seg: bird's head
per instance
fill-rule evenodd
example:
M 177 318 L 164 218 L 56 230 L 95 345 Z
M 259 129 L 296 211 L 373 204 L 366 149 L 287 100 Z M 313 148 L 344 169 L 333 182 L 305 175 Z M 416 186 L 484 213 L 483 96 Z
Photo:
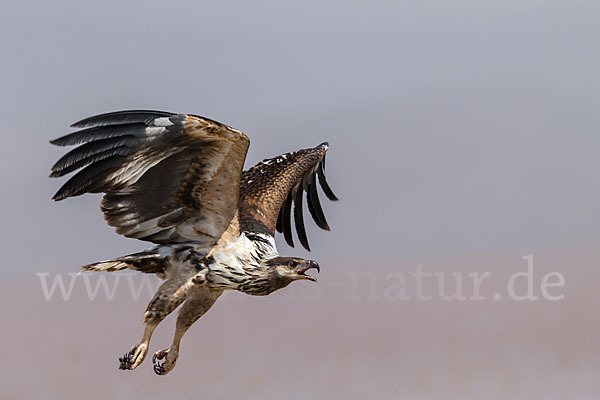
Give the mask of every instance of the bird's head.
M 267 265 L 272 268 L 273 274 L 278 278 L 282 280 L 286 285 L 296 280 L 305 280 L 316 281 L 316 278 L 306 273 L 308 270 L 313 268 L 320 272 L 319 264 L 316 261 L 303 259 L 294 257 L 276 257 L 267 261 Z

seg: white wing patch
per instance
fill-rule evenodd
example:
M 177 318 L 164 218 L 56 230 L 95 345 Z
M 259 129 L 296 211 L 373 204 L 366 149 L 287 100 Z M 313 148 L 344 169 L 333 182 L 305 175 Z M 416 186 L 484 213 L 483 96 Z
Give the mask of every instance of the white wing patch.
M 159 127 L 168 127 L 174 125 L 174 124 L 169 118 L 165 117 L 160 117 L 162 118 L 157 118 L 153 121 L 153 125 Z

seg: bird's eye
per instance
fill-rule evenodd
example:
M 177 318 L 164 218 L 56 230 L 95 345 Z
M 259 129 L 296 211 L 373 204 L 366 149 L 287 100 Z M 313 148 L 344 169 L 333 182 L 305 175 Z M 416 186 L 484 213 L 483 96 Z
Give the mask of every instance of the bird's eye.
M 291 261 L 290 261 L 288 265 L 289 265 L 289 267 L 293 268 L 297 266 L 297 262 L 293 260 Z

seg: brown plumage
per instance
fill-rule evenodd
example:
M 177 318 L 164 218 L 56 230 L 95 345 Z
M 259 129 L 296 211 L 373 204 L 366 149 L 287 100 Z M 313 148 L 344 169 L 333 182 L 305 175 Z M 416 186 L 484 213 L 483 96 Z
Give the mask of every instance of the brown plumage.
M 292 201 L 294 205 L 294 218 L 298 235 L 302 245 L 310 251 L 304 226 L 302 212 L 302 204 L 303 194 L 307 193 L 308 208 L 317 225 L 323 229 L 329 230 L 318 196 L 316 183 L 318 174 L 320 183 L 325 193 L 330 200 L 338 200 L 327 184 L 324 173 L 325 155 L 328 148 L 328 143 L 323 143 L 315 148 L 301 150 L 264 160 L 243 173 L 241 180 L 240 215 L 240 224 L 242 230 L 274 235 L 275 231 L 283 232 L 287 243 L 293 248 L 293 243 L 290 217 Z
M 261 162 L 241 173 L 250 141 L 243 133 L 219 122 L 198 116 L 141 110 L 109 113 L 88 118 L 72 125 L 80 130 L 52 141 L 56 146 L 80 145 L 60 159 L 52 168 L 51 177 L 59 177 L 78 170 L 55 194 L 54 199 L 59 200 L 85 193 L 105 193 L 100 206 L 106 220 L 119 234 L 157 244 L 146 251 L 81 267 L 90 271 L 115 271 L 127 268 L 157 275 L 166 280 L 148 305 L 144 318 L 146 326 L 141 342 L 120 359 L 120 369 L 134 369 L 144 360 L 154 328 L 170 313 L 182 303 L 172 347 L 156 352 L 153 360 L 157 374 L 166 374 L 175 366 L 181 337 L 192 324 L 210 308 L 224 290 L 237 290 L 254 295 L 266 295 L 296 280 L 317 280 L 305 272 L 319 266 L 315 261 L 279 256 L 273 237 L 276 230 L 283 233 L 288 244 L 293 247 L 291 220 L 292 206 L 297 234 L 302 246 L 309 249 L 303 218 L 302 204 L 305 193 L 310 214 L 321 229 L 329 230 L 317 191 L 317 180 L 329 200 L 337 200 L 326 181 L 324 173 L 325 156 L 328 144 L 281 155 Z
M 85 144 L 66 154 L 52 168 L 52 177 L 58 177 L 79 168 L 85 167 L 64 184 L 53 198 L 59 200 L 89 192 L 105 192 L 101 208 L 109 225 L 116 227 L 117 232 L 126 236 L 158 243 L 177 243 L 192 241 L 214 244 L 229 225 L 236 212 L 239 194 L 238 184 L 249 142 L 246 135 L 225 125 L 199 117 L 158 112 L 129 111 L 102 115 L 85 119 L 72 125 L 84 129 L 50 142 L 57 145 Z

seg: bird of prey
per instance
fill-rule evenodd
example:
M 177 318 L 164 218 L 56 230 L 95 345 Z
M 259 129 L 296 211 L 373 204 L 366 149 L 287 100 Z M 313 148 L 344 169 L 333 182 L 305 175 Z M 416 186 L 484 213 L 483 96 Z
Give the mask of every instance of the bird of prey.
M 79 130 L 50 142 L 59 146 L 80 145 L 58 160 L 51 170 L 51 177 L 60 177 L 79 169 L 53 196 L 56 201 L 86 193 L 103 193 L 101 209 L 108 224 L 124 236 L 154 243 L 145 251 L 84 266 L 84 271 L 114 271 L 127 269 L 156 274 L 164 281 L 148 305 L 143 317 L 145 327 L 140 343 L 134 346 L 120 359 L 120 369 L 132 370 L 139 366 L 146 356 L 153 331 L 163 319 L 180 305 L 173 342 L 169 348 L 157 351 L 153 357 L 154 371 L 161 376 L 172 370 L 178 357 L 182 337 L 192 324 L 208 310 L 225 290 L 237 290 L 250 295 L 267 295 L 297 280 L 317 281 L 306 271 L 313 269 L 320 270 L 317 261 L 281 256 L 275 246 L 275 231 L 282 232 L 286 241 L 293 248 L 291 213 L 298 237 L 303 247 L 310 251 L 303 219 L 303 199 L 306 193 L 308 209 L 316 224 L 324 230 L 329 230 L 317 193 L 317 180 L 328 200 L 337 200 L 325 178 L 325 159 L 328 143 L 263 160 L 250 169 L 242 171 L 249 144 L 246 134 L 223 124 L 200 116 L 157 111 L 131 110 L 108 113 L 84 119 L 71 126 Z

